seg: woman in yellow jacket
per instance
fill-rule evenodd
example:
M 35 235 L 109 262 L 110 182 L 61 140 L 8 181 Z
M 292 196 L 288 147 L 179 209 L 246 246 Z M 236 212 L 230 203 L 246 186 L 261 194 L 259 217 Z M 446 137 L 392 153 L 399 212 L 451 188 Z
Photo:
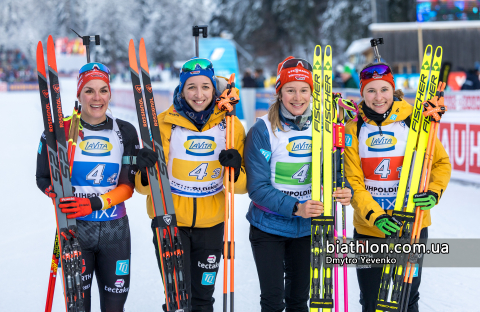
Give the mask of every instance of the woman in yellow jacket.
M 351 203 L 354 209 L 354 240 L 364 240 L 370 238 L 381 238 L 394 233 L 400 228 L 392 216 L 406 145 L 413 106 L 402 99 L 404 92 L 395 89 L 394 79 L 390 68 L 385 62 L 366 65 L 360 74 L 360 90 L 363 100 L 359 105 L 358 121 L 349 120 L 346 127 L 347 145 L 345 150 L 346 160 L 346 176 L 354 191 Z M 448 155 L 437 137 L 428 191 L 415 195 L 414 202 L 425 211 L 422 223 L 421 239 L 426 239 L 428 235 L 428 228 L 431 224 L 430 210 L 438 201 L 445 190 L 450 178 L 451 166 Z M 360 288 L 360 302 L 364 311 L 374 311 L 383 268 L 357 268 L 357 277 Z M 421 260 L 419 260 L 418 276 L 413 279 L 408 311 L 418 311 L 419 289 L 421 273 Z
M 245 132 L 240 120 L 235 116 L 235 149 L 226 150 L 226 133 L 225 112 L 218 109 L 215 101 L 226 85 L 225 79 L 215 77 L 212 63 L 206 59 L 193 58 L 183 65 L 180 75 L 180 83 L 174 92 L 174 102 L 169 109 L 158 115 L 158 119 L 167 166 L 175 211 L 184 250 L 185 272 L 190 311 L 213 311 L 215 278 L 218 271 L 223 246 L 224 212 L 224 190 L 223 181 L 224 171 L 222 167 L 235 167 L 235 193 L 246 193 L 246 176 L 242 157 L 244 148 Z M 153 214 L 147 176 L 144 168 L 154 166 L 157 154 L 142 148 L 137 157 L 137 165 L 141 168 L 136 177 L 136 191 L 147 196 L 147 210 L 149 217 L 153 219 Z M 154 246 L 158 248 L 152 223 Z M 157 250 L 157 261 L 160 267 Z

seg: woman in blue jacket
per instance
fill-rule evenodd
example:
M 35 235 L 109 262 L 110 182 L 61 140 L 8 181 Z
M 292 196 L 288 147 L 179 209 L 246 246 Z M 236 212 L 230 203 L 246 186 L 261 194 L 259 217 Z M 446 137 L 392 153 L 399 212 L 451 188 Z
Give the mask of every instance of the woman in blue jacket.
M 250 130 L 247 136 L 245 147 L 245 165 L 247 173 L 247 187 L 251 203 L 246 217 L 251 224 L 249 236 L 260 282 L 262 312 L 273 311 L 308 311 L 310 262 L 310 218 L 323 214 L 323 203 L 311 199 L 311 110 L 310 106 L 313 87 L 312 67 L 307 61 L 290 56 L 278 65 L 276 89 L 277 99 L 270 108 L 268 114 L 260 118 Z M 351 189 L 345 188 L 334 193 L 338 201 L 344 205 L 350 205 Z

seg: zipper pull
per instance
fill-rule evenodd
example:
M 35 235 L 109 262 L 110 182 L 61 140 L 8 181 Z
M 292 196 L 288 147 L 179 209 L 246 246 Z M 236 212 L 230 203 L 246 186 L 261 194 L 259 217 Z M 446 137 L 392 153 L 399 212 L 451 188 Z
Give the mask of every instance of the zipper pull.
M 379 125 L 379 131 L 381 136 L 383 136 L 382 129 L 381 130 L 381 125 Z

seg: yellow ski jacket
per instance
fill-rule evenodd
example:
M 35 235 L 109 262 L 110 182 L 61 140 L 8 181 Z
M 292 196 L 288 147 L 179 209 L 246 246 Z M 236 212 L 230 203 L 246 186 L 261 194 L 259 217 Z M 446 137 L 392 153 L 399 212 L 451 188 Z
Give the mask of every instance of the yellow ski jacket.
M 366 190 L 364 180 L 364 173 L 362 169 L 358 146 L 366 142 L 358 142 L 357 131 L 357 123 L 350 119 L 346 125 L 345 133 L 352 135 L 352 145 L 345 148 L 345 169 L 347 178 L 354 191 L 354 193 L 351 203 L 354 209 L 354 214 L 353 223 L 356 230 L 360 234 L 378 237 L 386 237 L 374 224 L 377 217 L 386 213 L 376 201 L 372 197 L 369 191 Z M 439 200 L 445 190 L 450 179 L 451 171 L 451 165 L 447 154 L 443 146 L 438 138 L 436 138 L 435 148 L 429 185 L 428 189 L 438 194 Z M 403 100 L 394 101 L 391 111 L 382 124 L 382 126 L 395 122 L 390 119 L 391 115 L 396 114 L 396 121 L 406 120 L 413 112 L 413 106 Z M 431 219 L 430 210 L 426 210 L 422 222 L 422 228 L 426 227 L 431 225 Z M 358 106 L 360 107 L 359 118 L 365 117 L 362 108 L 363 102 Z M 368 123 L 376 126 L 375 122 L 371 120 L 367 120 Z M 388 210 L 387 212 L 390 216 L 393 210 Z
M 224 221 L 225 193 L 223 191 L 211 196 L 198 198 L 186 197 L 172 194 L 177 221 L 177 226 L 188 227 L 205 228 L 212 227 Z M 172 103 L 169 109 L 159 114 L 158 117 L 159 126 L 166 163 L 168 163 L 170 140 L 173 125 L 179 126 L 193 131 L 200 132 L 189 120 L 177 113 Z M 247 192 L 246 185 L 246 176 L 243 158 L 245 135 L 244 129 L 239 119 L 235 116 L 234 134 L 235 138 L 235 147 L 242 157 L 242 165 L 239 176 L 235 184 L 235 194 L 243 194 Z M 141 176 L 140 171 L 136 173 L 135 184 L 135 188 L 140 194 L 147 195 L 147 213 L 152 220 L 154 216 L 151 200 L 151 194 L 149 186 L 143 186 L 141 182 Z M 208 121 L 203 128 L 202 131 L 208 130 L 218 125 L 225 117 L 225 112 L 215 108 Z M 179 143 L 175 141 L 175 144 L 183 144 L 183 142 Z

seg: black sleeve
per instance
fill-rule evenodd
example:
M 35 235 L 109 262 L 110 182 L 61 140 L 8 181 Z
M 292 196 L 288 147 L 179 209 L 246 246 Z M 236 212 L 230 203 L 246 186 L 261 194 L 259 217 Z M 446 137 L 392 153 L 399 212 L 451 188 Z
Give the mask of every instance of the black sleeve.
M 135 127 L 131 124 L 125 121 L 118 119 L 116 119 L 120 132 L 121 140 L 123 144 L 124 148 L 123 156 L 137 156 L 138 152 L 140 148 L 138 137 Z M 135 175 L 139 168 L 135 165 L 129 164 L 122 164 L 122 168 L 120 174 L 118 182 L 120 184 L 126 184 L 134 187 L 135 181 Z
M 44 132 L 42 134 L 38 148 L 37 158 L 36 175 L 36 182 L 38 187 L 43 193 L 51 184 L 50 171 L 49 167 L 47 147 L 46 142 L 46 138 Z

